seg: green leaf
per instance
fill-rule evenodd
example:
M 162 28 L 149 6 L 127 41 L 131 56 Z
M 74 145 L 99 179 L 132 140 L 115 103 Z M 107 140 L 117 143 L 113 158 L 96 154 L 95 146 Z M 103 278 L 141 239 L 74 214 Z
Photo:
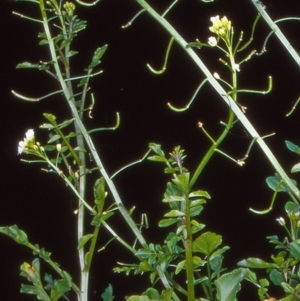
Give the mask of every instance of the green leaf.
M 193 242 L 192 247 L 194 252 L 198 252 L 202 253 L 207 256 L 210 256 L 213 252 L 222 242 L 222 236 L 211 232 L 207 232 L 203 234 Z
M 57 300 L 63 295 L 71 289 L 71 288 L 68 284 L 66 280 L 62 279 L 55 281 L 54 286 L 51 290 L 51 301 L 55 301 Z
M 67 120 L 62 123 L 56 126 L 60 129 L 62 129 L 66 127 L 72 123 L 74 123 L 72 122 L 76 119 L 74 118 Z M 76 133 L 73 133 L 73 135 L 74 137 L 74 134 L 77 135 Z M 71 135 L 70 133 L 69 135 Z
M 144 295 L 148 297 L 152 300 L 160 300 L 160 296 L 157 290 L 153 288 L 148 288 L 144 293 L 143 291 L 143 295 Z
M 185 268 L 186 264 L 186 260 L 182 260 L 184 261 L 179 262 L 176 267 L 175 271 L 175 275 L 178 275 L 183 268 Z
M 297 240 L 292 242 L 290 245 L 290 252 L 293 257 L 297 260 L 300 260 L 300 241 L 298 238 Z
M 68 52 L 66 56 L 68 58 L 73 56 L 79 53 L 77 52 L 79 51 L 74 51 L 72 50 Z
M 300 205 L 297 204 L 291 201 L 288 201 L 285 205 L 285 211 L 288 213 L 293 213 L 295 214 L 299 212 L 300 210 Z
M 188 193 L 189 185 L 189 178 L 190 174 L 188 173 L 184 173 L 179 175 L 174 179 L 172 180 L 176 186 L 186 194 Z
M 113 293 L 113 289 L 111 284 L 109 284 L 107 288 L 105 290 L 101 295 L 103 301 L 112 301 L 114 298 Z
M 280 181 L 282 180 L 278 174 L 275 174 L 275 176 L 271 176 L 266 179 L 266 181 L 269 187 L 274 191 L 280 192 L 285 191 L 283 192 L 288 192 L 291 190 L 282 182 L 281 184 Z M 298 183 L 294 180 L 290 180 L 292 181 L 295 186 Z
M 150 143 L 149 146 L 149 148 L 153 151 L 158 155 L 161 157 L 165 157 L 165 155 L 163 151 L 161 149 L 161 145 L 153 143 Z
M 78 245 L 77 250 L 79 250 L 84 247 L 84 245 L 95 235 L 91 234 L 87 234 L 87 235 L 82 236 L 79 241 Z
M 239 268 L 229 273 L 225 274 L 218 278 L 215 282 L 217 289 L 217 296 L 219 301 L 235 301 L 236 299 L 236 295 L 240 290 L 241 287 L 240 282 L 245 278 L 247 273 L 246 269 Z
M 174 224 L 174 223 L 178 222 L 178 219 L 176 218 L 167 218 L 169 219 L 164 219 L 160 221 L 159 220 L 158 226 L 162 228 L 163 227 L 167 227 Z
M 168 217 L 180 217 L 185 216 L 185 213 L 181 211 L 177 210 L 172 210 L 170 211 L 163 216 Z
M 164 157 L 159 156 L 155 155 L 153 156 L 149 156 L 147 159 L 151 161 L 160 162 L 168 162 L 168 160 Z
M 102 177 L 96 181 L 93 188 L 94 194 L 95 201 L 96 200 L 104 200 L 106 196 L 105 187 L 105 181 L 103 177 Z
M 101 63 L 100 58 L 101 60 L 101 58 L 104 54 L 107 49 L 108 45 L 105 45 L 101 47 L 96 49 L 95 53 L 94 51 L 94 56 L 93 56 L 91 64 L 88 66 L 88 70 L 91 70 L 92 69 Z
M 271 281 L 276 285 L 281 285 L 281 284 L 284 280 L 282 273 L 277 270 L 278 269 L 274 269 L 270 272 L 269 276 Z
M 27 245 L 29 243 L 27 235 L 24 231 L 20 230 L 17 225 L 12 225 L 14 226 L 4 227 L 0 227 L 0 233 L 2 233 L 10 237 L 16 241 L 18 243 L 23 245 Z
M 51 124 L 55 126 L 57 125 L 56 121 L 56 117 L 54 115 L 46 113 L 43 114 L 45 118 L 49 120 Z
M 294 294 L 295 292 L 294 288 L 287 283 L 286 282 L 282 282 L 281 285 L 286 293 L 290 294 Z
M 198 197 L 204 197 L 209 199 L 211 198 L 209 194 L 205 191 L 199 190 L 198 191 L 194 191 L 189 194 L 189 198 Z
M 300 148 L 298 146 L 287 140 L 285 142 L 288 149 L 295 153 L 300 154 Z
M 222 247 L 223 248 L 217 250 L 211 254 L 210 259 L 211 260 L 215 259 L 214 258 L 219 256 L 223 253 L 230 249 L 230 248 L 229 246 L 226 246 Z
M 243 260 L 239 262 L 238 261 L 238 266 L 241 266 L 249 268 L 279 268 L 277 264 L 272 263 L 268 263 L 258 258 L 250 258 Z
M 191 207 L 190 210 L 190 216 L 193 217 L 198 215 L 202 212 L 203 208 L 203 206 L 194 206 L 196 207 Z
M 45 129 L 51 130 L 55 128 L 56 127 L 51 124 L 47 123 L 44 124 L 40 125 L 40 128 L 44 128 Z
M 291 170 L 292 173 L 300 172 L 300 163 L 299 163 L 295 165 L 294 165 Z
M 49 144 L 54 142 L 62 138 L 61 137 L 61 136 L 57 134 L 53 135 L 47 143 L 49 143 Z

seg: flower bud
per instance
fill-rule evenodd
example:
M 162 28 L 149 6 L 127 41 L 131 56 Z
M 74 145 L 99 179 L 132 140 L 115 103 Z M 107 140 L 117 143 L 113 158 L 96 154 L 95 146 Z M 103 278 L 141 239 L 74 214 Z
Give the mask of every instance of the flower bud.
M 281 217 L 276 219 L 281 226 L 285 226 L 285 224 L 286 224 L 284 219 Z

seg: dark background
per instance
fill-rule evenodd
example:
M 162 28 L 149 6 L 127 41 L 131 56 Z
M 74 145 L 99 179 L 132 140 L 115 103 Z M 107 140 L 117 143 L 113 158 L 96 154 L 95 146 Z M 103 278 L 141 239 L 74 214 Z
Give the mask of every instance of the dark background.
M 197 127 L 197 122 L 202 121 L 207 131 L 214 137 L 221 131 L 220 120 L 226 120 L 228 111 L 224 103 L 208 85 L 203 88 L 190 110 L 180 114 L 170 111 L 165 104 L 169 101 L 181 107 L 186 104 L 203 78 L 202 74 L 178 46 L 172 48 L 167 71 L 161 76 L 151 74 L 146 67 L 147 62 L 155 68 L 161 68 L 169 38 L 168 34 L 150 16 L 143 14 L 127 30 L 120 29 L 141 9 L 134 0 L 103 0 L 93 8 L 77 7 L 76 12 L 82 20 L 88 20 L 87 30 L 80 33 L 74 43 L 73 49 L 78 50 L 80 54 L 73 58 L 74 74 L 78 75 L 89 63 L 95 49 L 105 44 L 110 45 L 102 61 L 103 74 L 92 80 L 91 85 L 97 99 L 92 120 L 85 118 L 89 128 L 111 126 L 115 123 L 115 111 L 121 113 L 121 126 L 117 131 L 94 134 L 93 138 L 107 169 L 110 174 L 127 164 L 142 157 L 146 151 L 149 142 L 160 143 L 167 154 L 177 145 L 181 145 L 187 152 L 186 165 L 192 172 L 210 145 L 209 141 Z M 1 51 L 0 89 L 1 93 L 0 111 L 2 128 L 0 226 L 16 224 L 28 233 L 30 241 L 44 247 L 53 253 L 52 258 L 73 274 L 75 281 L 78 268 L 76 253 L 76 216 L 72 213 L 76 207 L 76 198 L 56 176 L 42 172 L 39 166 L 23 163 L 17 155 L 17 145 L 29 128 L 35 129 L 38 142 L 46 143 L 48 133 L 38 128 L 44 121 L 42 112 L 53 113 L 62 119 L 70 118 L 67 106 L 57 97 L 34 103 L 24 102 L 12 96 L 10 89 L 32 97 L 39 97 L 55 90 L 55 82 L 43 73 L 32 70 L 16 70 L 14 66 L 23 61 L 36 62 L 49 59 L 46 48 L 38 45 L 37 33 L 43 31 L 40 25 L 12 15 L 13 10 L 28 16 L 38 17 L 37 7 L 31 3 L 2 0 L 0 5 Z M 223 235 L 223 243 L 231 247 L 225 257 L 224 264 L 229 270 L 235 268 L 238 261 L 249 256 L 267 259 L 275 252 L 264 237 L 274 234 L 286 235 L 275 219 L 284 215 L 283 206 L 289 195 L 280 195 L 271 214 L 261 216 L 251 213 L 248 208 L 265 209 L 269 205 L 272 195 L 265 182 L 266 177 L 274 174 L 274 170 L 259 148 L 255 144 L 244 167 L 240 167 L 218 154 L 214 156 L 194 187 L 207 190 L 212 196 L 199 220 L 207 224 L 207 229 Z M 266 54 L 252 59 L 241 66 L 239 88 L 267 90 L 267 76 L 272 75 L 274 79 L 273 90 L 268 96 L 245 94 L 239 96 L 240 103 L 248 107 L 247 116 L 262 136 L 276 131 L 276 135 L 266 141 L 287 172 L 299 159 L 285 148 L 284 139 L 299 144 L 299 109 L 289 118 L 284 117 L 299 96 L 299 69 L 274 36 L 269 41 Z M 168 177 L 163 174 L 163 166 L 152 162 L 144 162 L 118 175 L 116 184 L 127 208 L 137 206 L 134 217 L 139 222 L 141 213 L 147 212 L 151 228 L 143 233 L 149 242 L 162 243 L 166 231 L 158 230 L 157 223 L 168 208 L 161 202 Z M 180 0 L 167 18 L 188 42 L 198 38 L 204 42 L 211 34 L 208 29 L 210 16 L 225 15 L 233 22 L 236 39 L 241 29 L 245 32 L 244 37 L 248 40 L 256 11 L 251 1 L 217 0 L 213 3 L 205 4 L 196 0 Z M 124 300 L 125 295 L 140 294 L 147 285 L 147 275 L 134 278 L 112 273 L 110 268 L 118 262 L 134 262 L 134 257 L 114 241 L 106 250 L 96 255 L 92 272 L 91 291 L 93 301 L 101 300 L 100 296 L 109 282 L 113 284 L 117 300 Z M 0 300 L 34 300 L 33 296 L 19 295 L 20 282 L 26 283 L 26 279 L 19 276 L 19 267 L 24 261 L 31 262 L 34 258 L 30 251 L 2 235 L 0 242 Z M 244 156 L 251 141 L 241 125 L 237 124 L 220 148 L 236 159 Z M 264 0 L 267 10 L 273 19 L 299 15 L 299 3 L 294 0 Z M 212 71 L 216 71 L 224 78 L 229 78 L 228 70 L 218 62 L 220 53 L 214 49 L 204 49 L 197 52 Z M 297 51 L 300 47 L 299 22 L 282 23 L 281 28 Z M 257 27 L 256 38 L 244 55 L 255 49 L 260 50 L 269 30 L 262 20 Z M 132 239 L 118 214 L 114 220 L 117 232 Z M 162 14 L 171 1 L 153 0 L 149 3 Z M 257 300 L 255 289 L 246 285 L 247 299 L 251 296 Z M 98 246 L 103 246 L 109 237 L 104 229 Z M 89 178 L 90 190 L 96 178 L 95 174 Z

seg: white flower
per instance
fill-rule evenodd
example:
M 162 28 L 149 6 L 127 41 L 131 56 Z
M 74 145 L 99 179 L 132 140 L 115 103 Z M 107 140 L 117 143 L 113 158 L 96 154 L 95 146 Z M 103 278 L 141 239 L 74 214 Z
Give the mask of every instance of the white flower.
M 220 78 L 219 74 L 216 72 L 214 72 L 213 75 L 218 81 Z
M 208 38 L 208 43 L 211 47 L 215 47 L 217 44 L 217 39 L 214 37 L 212 36 Z
M 285 220 L 281 217 L 276 219 L 280 225 L 284 226 L 285 224 Z
M 219 22 L 219 15 L 218 15 L 214 17 L 209 18 L 211 19 L 209 20 L 213 23 L 217 22 L 218 20 Z
M 30 141 L 34 139 L 34 131 L 35 130 L 32 129 L 28 130 L 25 134 L 26 139 Z
M 22 154 L 23 151 L 25 146 L 25 142 L 24 141 L 20 141 L 18 145 L 18 155 Z
M 234 64 L 233 68 L 237 71 L 240 72 L 240 68 L 239 64 Z
M 25 136 L 24 140 L 19 142 L 18 147 L 18 155 L 22 154 L 25 149 L 28 148 L 32 148 L 32 147 L 35 143 L 34 131 L 32 128 L 25 133 Z

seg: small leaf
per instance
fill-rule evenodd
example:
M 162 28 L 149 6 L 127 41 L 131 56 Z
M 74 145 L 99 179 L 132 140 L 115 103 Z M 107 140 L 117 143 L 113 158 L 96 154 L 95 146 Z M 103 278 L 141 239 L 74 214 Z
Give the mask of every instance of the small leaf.
M 291 170 L 292 173 L 300 172 L 300 163 L 299 163 L 295 165 L 294 165 Z
M 159 220 L 158 226 L 162 228 L 163 227 L 167 227 L 174 224 L 174 223 L 178 222 L 178 219 L 176 218 L 167 218 L 169 219 L 164 219 L 160 221 Z
M 112 301 L 114 298 L 113 293 L 113 289 L 111 284 L 109 284 L 107 288 L 105 290 L 101 295 L 101 296 L 103 300 L 104 301 Z
M 211 232 L 207 232 L 201 235 L 201 236 L 194 241 L 192 247 L 194 252 L 198 252 L 202 253 L 207 256 L 210 256 L 215 249 L 222 243 L 222 236 Z
M 72 50 L 68 52 L 66 56 L 68 58 L 73 56 L 79 53 L 77 52 L 79 51 L 74 51 Z
M 176 267 L 175 271 L 175 275 L 178 275 L 182 269 L 186 266 L 186 260 L 182 260 L 184 261 L 179 262 Z
M 288 149 L 295 153 L 300 154 L 300 150 L 299 146 L 298 146 L 287 140 L 285 142 Z
M 258 258 L 250 258 L 243 260 L 239 262 L 238 261 L 238 266 L 241 266 L 249 268 L 279 268 L 277 264 L 272 263 L 268 263 Z
M 66 127 L 72 123 L 74 123 L 72 122 L 76 119 L 74 118 L 67 120 L 57 126 L 59 129 L 62 129 Z
M 90 70 L 97 66 L 97 65 L 101 63 L 100 58 L 101 60 L 101 58 L 104 54 L 107 49 L 108 45 L 105 45 L 101 47 L 96 49 L 95 53 L 94 51 L 94 56 L 93 56 L 91 64 L 88 67 L 89 71 Z
M 53 135 L 47 143 L 49 143 L 49 144 L 54 142 L 58 140 L 59 139 L 61 139 L 61 136 L 57 134 L 55 135 Z
M 188 173 L 184 173 L 179 175 L 174 179 L 172 180 L 177 187 L 185 193 L 187 193 L 189 188 L 189 178 L 190 174 Z
M 165 157 L 165 155 L 163 151 L 161 149 L 161 145 L 153 143 L 150 143 L 149 146 L 149 148 L 153 150 L 155 153 L 161 157 Z
M 177 210 L 172 210 L 170 211 L 163 216 L 168 217 L 180 217 L 185 216 L 185 213 L 181 211 Z
M 79 250 L 84 247 L 84 245 L 95 235 L 91 234 L 87 234 L 87 235 L 82 236 L 79 241 L 78 245 L 77 250 Z
M 205 191 L 200 190 L 192 192 L 189 194 L 189 198 L 198 197 L 204 197 L 209 199 L 211 198 L 209 194 Z
M 164 157 L 159 156 L 155 155 L 156 156 L 149 156 L 147 159 L 151 161 L 160 162 L 168 162 L 168 160 Z
M 44 117 L 50 121 L 52 125 L 56 126 L 57 125 L 56 121 L 56 117 L 54 115 L 46 113 L 42 114 L 44 115 Z

